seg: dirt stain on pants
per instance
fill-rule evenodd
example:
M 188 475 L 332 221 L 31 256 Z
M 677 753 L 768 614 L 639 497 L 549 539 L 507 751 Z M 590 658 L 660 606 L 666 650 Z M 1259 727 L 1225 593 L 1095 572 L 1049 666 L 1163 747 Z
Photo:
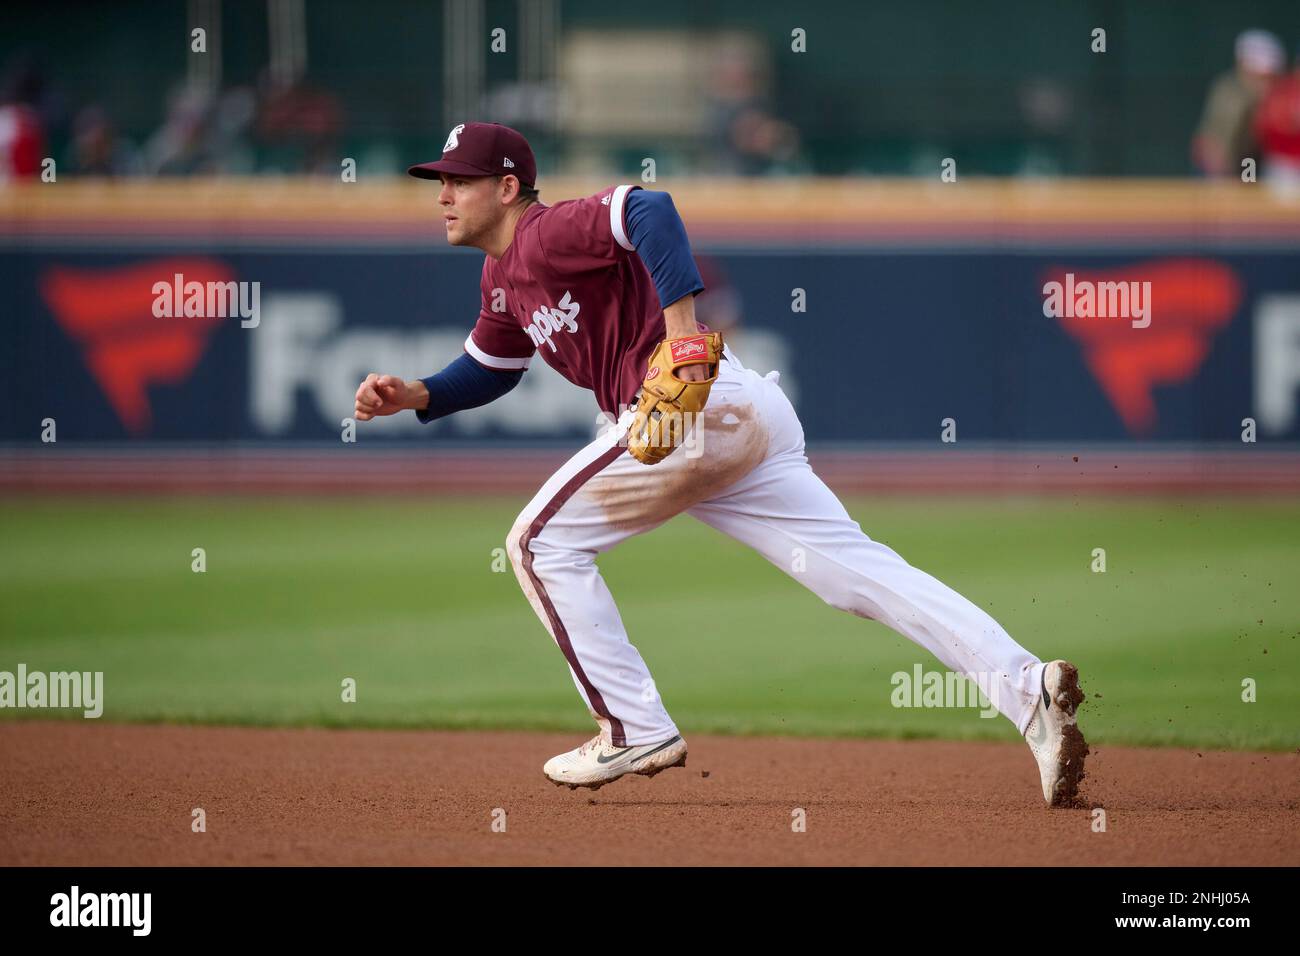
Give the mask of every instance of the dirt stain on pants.
M 625 530 L 636 530 L 655 526 L 703 501 L 713 498 L 744 477 L 767 456 L 770 434 L 753 405 L 722 402 L 704 409 L 695 437 L 700 455 L 688 458 L 689 445 L 677 448 L 668 458 L 655 465 L 644 465 L 630 456 L 591 480 L 582 491 L 601 506 L 611 526 Z

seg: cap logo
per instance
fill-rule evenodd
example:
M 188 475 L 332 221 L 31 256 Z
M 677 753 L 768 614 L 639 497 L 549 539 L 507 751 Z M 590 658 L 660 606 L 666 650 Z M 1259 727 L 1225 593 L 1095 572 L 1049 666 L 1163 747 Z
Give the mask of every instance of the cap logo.
M 445 153 L 454 149 L 459 145 L 459 135 L 465 128 L 465 124 L 461 124 L 454 127 L 451 131 L 444 147 L 443 152 Z
M 506 156 L 503 160 L 503 164 L 505 168 L 514 168 L 515 164 Z

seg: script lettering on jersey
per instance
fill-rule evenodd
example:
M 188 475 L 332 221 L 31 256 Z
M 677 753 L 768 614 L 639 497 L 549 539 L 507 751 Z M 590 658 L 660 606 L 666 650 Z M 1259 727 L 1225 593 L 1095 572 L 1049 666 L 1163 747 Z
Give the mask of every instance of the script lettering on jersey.
M 533 344 L 540 348 L 544 341 L 554 353 L 557 348 L 551 337 L 563 329 L 571 333 L 578 331 L 577 317 L 580 311 L 580 304 L 572 300 L 571 293 L 566 291 L 557 307 L 543 306 L 532 313 L 532 322 L 524 328 Z

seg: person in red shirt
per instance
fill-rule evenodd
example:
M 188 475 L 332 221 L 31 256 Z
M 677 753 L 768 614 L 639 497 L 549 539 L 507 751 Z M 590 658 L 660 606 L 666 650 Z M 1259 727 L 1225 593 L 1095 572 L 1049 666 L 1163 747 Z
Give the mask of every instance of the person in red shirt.
M 43 130 L 37 112 L 29 106 L 17 103 L 0 106 L 0 182 L 10 179 L 34 178 L 39 175 L 45 150 Z
M 43 84 L 39 70 L 29 62 L 22 61 L 10 69 L 0 96 L 0 183 L 13 179 L 34 178 L 40 174 L 42 163 L 46 157 L 46 141 L 44 124 L 37 108 Z
M 480 312 L 462 355 L 437 375 L 414 381 L 372 372 L 354 396 L 358 421 L 412 409 L 423 422 L 493 400 L 513 388 L 536 355 L 578 386 L 591 390 L 612 424 L 556 472 L 521 512 L 507 538 L 507 551 L 525 595 L 561 651 L 599 732 L 593 739 L 544 763 L 544 775 L 557 785 L 599 787 L 627 773 L 650 775 L 685 764 L 687 749 L 595 563 L 595 556 L 684 512 L 748 545 L 835 607 L 887 624 L 934 654 L 944 665 L 971 678 L 1025 737 L 1039 766 L 1041 790 L 1049 806 L 1073 805 L 1087 749 L 1074 717 L 1082 697 L 1076 667 L 1064 661 L 1043 662 L 1019 645 L 983 610 L 865 534 L 807 463 L 802 426 L 775 373 L 760 377 L 725 347 L 705 407 L 679 448 L 658 464 L 646 465 L 627 451 L 627 435 L 650 355 L 663 340 L 698 336 L 693 297 L 704 289 L 682 222 L 668 194 L 620 184 L 584 198 L 548 205 L 538 198 L 534 155 L 522 135 L 499 124 L 465 123 L 452 129 L 440 160 L 411 167 L 411 175 L 440 181 L 439 199 L 449 243 L 484 250 Z M 664 589 L 664 626 L 698 628 L 706 641 L 708 622 L 678 611 L 667 574 L 651 583 Z M 704 365 L 685 365 L 676 375 L 706 381 Z
M 1254 132 L 1261 146 L 1264 178 L 1289 195 L 1300 195 L 1300 50 L 1297 50 L 1296 66 L 1291 73 L 1273 84 L 1260 103 L 1255 117 Z

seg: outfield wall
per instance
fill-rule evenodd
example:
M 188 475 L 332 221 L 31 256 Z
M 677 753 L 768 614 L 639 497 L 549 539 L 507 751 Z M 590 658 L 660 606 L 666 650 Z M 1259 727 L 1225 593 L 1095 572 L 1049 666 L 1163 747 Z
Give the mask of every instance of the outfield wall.
M 704 320 L 724 329 L 740 358 L 763 372 L 775 368 L 797 404 L 809 442 L 939 444 L 945 428 L 961 443 L 1109 443 L 1140 448 L 1236 443 L 1252 418 L 1258 443 L 1290 446 L 1300 437 L 1300 208 L 1273 199 L 1260 187 L 1177 182 L 874 182 L 826 181 L 654 184 L 674 194 L 711 287 L 698 301 Z M 477 312 L 481 253 L 449 248 L 439 235 L 433 190 L 413 182 L 358 184 L 181 181 L 113 186 L 59 182 L 0 191 L 0 276 L 7 291 L 9 342 L 0 362 L 11 396 L 0 419 L 0 442 L 39 449 L 44 420 L 54 420 L 59 444 L 104 443 L 111 447 L 338 442 L 358 380 L 370 371 L 428 375 L 456 356 Z M 568 446 L 596 428 L 595 404 L 537 360 L 516 392 L 496 404 L 423 428 L 410 415 L 360 426 L 360 442 L 397 443 L 435 439 L 440 447 L 472 447 L 489 441 Z M 180 273 L 188 280 L 258 283 L 257 324 L 234 317 L 155 318 L 154 284 Z M 1044 286 L 1055 280 L 1076 293 L 1089 282 L 1123 312 L 1120 289 L 1138 293 L 1120 317 L 1046 316 Z M 547 201 L 595 192 L 605 181 L 542 183 Z

